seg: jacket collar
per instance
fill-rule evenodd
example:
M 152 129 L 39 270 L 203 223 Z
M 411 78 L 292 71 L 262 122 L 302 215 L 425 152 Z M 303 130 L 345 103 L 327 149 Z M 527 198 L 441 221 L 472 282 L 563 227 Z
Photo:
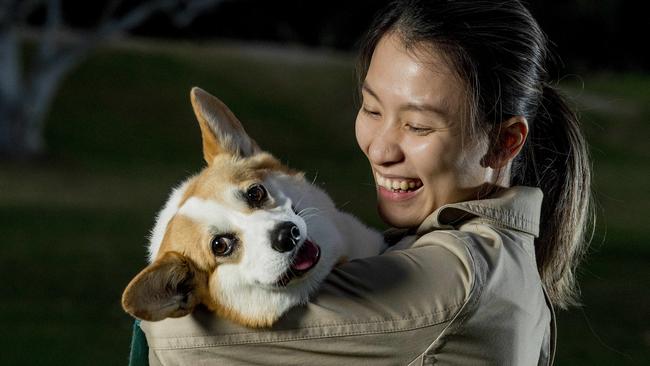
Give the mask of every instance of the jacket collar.
M 539 237 L 539 223 L 543 194 L 540 188 L 524 186 L 514 186 L 502 190 L 485 199 L 466 201 L 444 205 L 438 208 L 424 220 L 417 230 L 418 235 L 437 229 L 454 229 L 467 220 L 478 217 L 482 218 L 495 225 L 520 231 L 531 234 L 535 237 Z

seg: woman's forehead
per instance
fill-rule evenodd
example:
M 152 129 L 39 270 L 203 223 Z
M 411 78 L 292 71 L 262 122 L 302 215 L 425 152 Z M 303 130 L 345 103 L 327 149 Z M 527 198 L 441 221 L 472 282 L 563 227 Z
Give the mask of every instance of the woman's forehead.
M 441 53 L 432 47 L 423 47 L 408 49 L 396 34 L 388 34 L 378 42 L 372 57 L 363 87 L 363 90 L 382 102 L 388 103 L 390 98 L 392 102 L 432 105 L 437 108 L 448 110 L 457 106 L 462 95 L 462 84 L 448 65 Z

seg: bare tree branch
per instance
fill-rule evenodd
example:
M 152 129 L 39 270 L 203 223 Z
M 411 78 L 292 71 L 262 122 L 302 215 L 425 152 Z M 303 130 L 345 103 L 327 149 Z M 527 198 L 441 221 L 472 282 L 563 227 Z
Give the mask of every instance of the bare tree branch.
M 20 98 L 20 94 L 22 93 L 21 82 L 22 69 L 21 68 L 21 55 L 17 36 L 15 30 L 8 29 L 0 33 L 0 99 L 12 101 Z
M 108 38 L 117 33 L 126 31 L 131 29 L 138 25 L 151 16 L 155 12 L 172 8 L 177 4 L 177 0 L 157 0 L 143 3 L 133 9 L 118 19 L 111 20 L 101 24 L 94 37 L 95 40 L 104 39 Z
M 98 30 L 87 36 L 78 44 L 59 52 L 49 59 L 48 65 L 42 69 L 46 74 L 48 69 L 55 70 L 66 70 L 68 66 L 77 62 L 81 59 L 91 50 L 104 41 L 119 33 L 128 31 L 141 23 L 157 11 L 165 11 L 170 12 L 176 8 L 179 0 L 158 0 L 144 3 L 133 9 L 122 17 L 118 19 L 107 22 L 100 26 Z M 174 16 L 187 22 L 196 17 L 202 11 L 220 2 L 220 0 L 189 0 L 185 9 L 176 12 Z
M 46 112 L 61 82 L 67 73 L 78 64 L 94 49 L 108 39 L 132 29 L 157 12 L 165 12 L 177 26 L 187 26 L 202 12 L 220 2 L 219 0 L 151 0 L 142 2 L 123 15 L 114 18 L 116 12 L 123 0 L 111 0 L 107 5 L 95 31 L 83 33 L 78 37 L 63 40 L 65 27 L 61 7 L 62 0 L 47 0 L 47 16 L 35 61 L 30 67 L 23 78 L 21 57 L 22 47 L 17 32 L 18 26 L 46 0 L 0 0 L 0 132 L 9 130 L 9 134 L 0 135 L 0 147 L 19 154 L 40 152 L 43 148 L 42 133 Z
M 15 4 L 10 0 L 0 0 L 0 27 L 1 27 L 5 26 L 11 22 L 12 11 L 15 6 Z
M 184 27 L 188 25 L 198 16 L 205 10 L 215 6 L 224 1 L 206 0 L 195 0 L 187 2 L 184 10 L 171 14 L 171 18 L 174 23 L 177 27 Z
M 44 0 L 15 0 L 13 5 L 10 9 L 10 16 L 14 16 L 13 23 L 20 23 L 24 22 L 29 15 L 33 13 L 36 8 L 44 2 Z M 6 1 L 11 2 L 10 0 Z
M 184 1 L 172 0 L 159 0 L 144 3 L 129 12 L 119 19 L 109 22 L 104 23 L 97 32 L 99 37 L 105 39 L 117 33 L 130 30 L 140 24 L 154 13 L 158 11 L 163 11 L 167 13 L 171 19 L 181 26 L 185 26 L 192 22 L 202 11 L 215 6 L 224 0 L 188 0 Z M 185 7 L 178 6 L 183 3 Z
M 123 0 L 111 0 L 106 6 L 103 11 L 102 14 L 99 19 L 98 24 L 102 24 L 108 21 L 114 16 L 116 11 L 123 2 Z
M 59 31 L 62 23 L 61 4 L 60 0 L 49 0 L 47 4 L 47 15 L 44 27 L 42 39 L 40 43 L 40 49 L 39 56 L 41 64 L 48 59 L 58 50 L 58 45 Z

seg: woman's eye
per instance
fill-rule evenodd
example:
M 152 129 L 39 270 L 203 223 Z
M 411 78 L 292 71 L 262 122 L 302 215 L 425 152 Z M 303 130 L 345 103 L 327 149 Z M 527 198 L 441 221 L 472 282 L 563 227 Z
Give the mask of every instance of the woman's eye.
M 407 124 L 406 127 L 408 130 L 418 134 L 427 134 L 433 130 L 430 128 L 417 127 L 409 124 Z
M 362 111 L 366 114 L 372 117 L 376 117 L 380 116 L 380 114 L 379 112 L 368 109 L 366 107 L 362 107 Z
M 254 184 L 249 187 L 246 193 L 247 200 L 254 205 L 260 205 L 267 198 L 268 194 L 264 186 L 260 184 Z
M 211 250 L 215 256 L 221 256 L 221 257 L 230 255 L 233 251 L 236 244 L 237 244 L 238 240 L 236 236 L 232 234 L 221 234 L 216 236 L 212 239 L 211 246 Z

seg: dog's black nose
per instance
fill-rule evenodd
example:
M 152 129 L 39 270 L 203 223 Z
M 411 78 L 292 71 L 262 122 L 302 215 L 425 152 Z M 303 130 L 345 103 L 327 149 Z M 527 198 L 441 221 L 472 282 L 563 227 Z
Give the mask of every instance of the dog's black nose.
M 274 250 L 281 252 L 286 252 L 294 249 L 300 239 L 300 231 L 298 227 L 292 222 L 283 222 L 278 225 L 271 233 L 271 245 Z

